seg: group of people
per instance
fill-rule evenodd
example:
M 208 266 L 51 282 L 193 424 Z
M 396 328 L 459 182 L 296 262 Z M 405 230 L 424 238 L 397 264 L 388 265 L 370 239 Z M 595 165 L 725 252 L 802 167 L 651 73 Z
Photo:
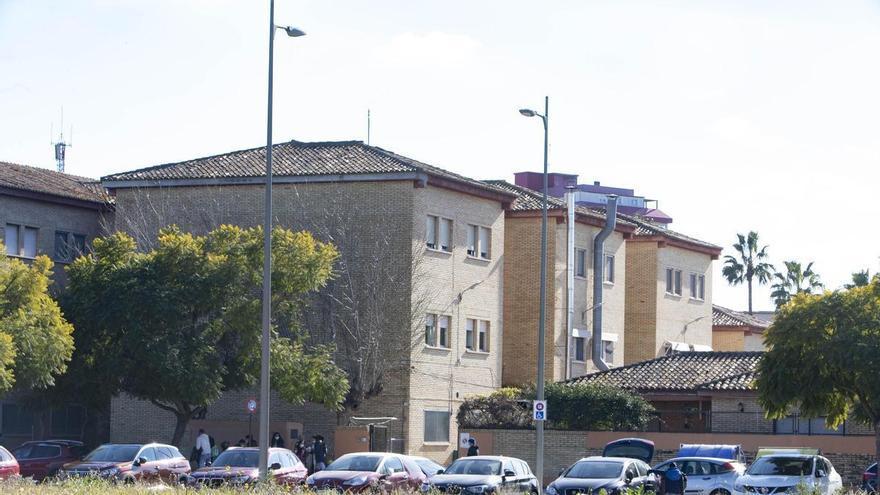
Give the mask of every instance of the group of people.
M 326 468 L 327 447 L 323 435 L 314 435 L 312 445 L 306 446 L 302 440 L 298 440 L 292 450 L 297 457 L 308 467 L 310 472 L 316 472 Z M 227 441 L 223 441 L 218 448 L 213 437 L 207 434 L 204 429 L 199 429 L 190 459 L 191 462 L 199 468 L 210 465 L 222 452 L 228 449 L 231 444 Z M 270 440 L 270 448 L 285 448 L 285 440 L 279 432 L 275 432 Z M 258 441 L 249 434 L 237 442 L 236 447 L 258 447 Z

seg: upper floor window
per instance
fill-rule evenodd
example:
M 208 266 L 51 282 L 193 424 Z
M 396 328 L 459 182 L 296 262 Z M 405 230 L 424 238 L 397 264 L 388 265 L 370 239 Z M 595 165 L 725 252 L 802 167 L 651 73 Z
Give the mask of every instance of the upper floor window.
M 585 349 L 586 339 L 583 337 L 573 337 L 573 357 L 574 361 L 582 362 L 585 361 Z
M 706 276 L 694 273 L 690 275 L 690 297 L 694 299 L 704 300 L 705 294 L 705 277 Z
M 466 334 L 465 339 L 466 349 L 470 351 L 481 352 L 489 352 L 490 325 L 488 320 L 466 319 Z
M 447 218 L 432 215 L 428 215 L 426 229 L 426 246 L 429 248 L 449 252 L 452 250 L 452 220 Z
M 705 275 L 699 275 L 698 279 L 699 287 L 698 294 L 698 298 L 701 300 L 705 300 Z
M 614 259 L 614 255 L 607 255 L 606 253 L 604 261 L 604 282 L 614 283 L 615 277 L 614 266 L 615 268 Z
M 5 227 L 4 236 L 4 243 L 6 247 L 6 255 L 19 256 L 29 258 L 35 258 L 37 254 L 37 236 L 38 230 L 37 228 L 8 223 Z
M 474 225 L 468 225 L 467 232 L 467 254 L 470 256 L 488 260 L 491 253 L 491 229 L 485 227 Z
M 668 294 L 682 296 L 682 271 L 674 268 L 666 268 L 666 293 Z
M 449 327 L 450 317 L 446 315 L 428 314 L 426 318 L 425 345 L 433 347 L 449 348 Z
M 584 249 L 575 248 L 575 276 L 582 277 L 586 277 L 586 250 Z
M 64 231 L 55 231 L 54 257 L 56 261 L 65 262 L 70 262 L 85 252 L 85 236 L 80 234 L 76 234 Z

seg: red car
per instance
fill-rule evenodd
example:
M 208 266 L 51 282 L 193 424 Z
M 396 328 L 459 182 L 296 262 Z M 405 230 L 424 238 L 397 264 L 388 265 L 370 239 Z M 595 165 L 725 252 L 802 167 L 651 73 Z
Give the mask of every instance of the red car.
M 257 482 L 259 478 L 259 448 L 231 447 L 220 454 L 211 466 L 200 468 L 181 481 L 187 484 L 213 487 L 224 485 L 245 485 Z M 297 457 L 289 450 L 281 448 L 269 448 L 269 460 L 270 469 L 276 483 L 291 486 L 300 485 L 305 481 L 307 474 L 307 469 Z
M 82 442 L 67 440 L 47 440 L 43 441 L 28 441 L 12 451 L 19 464 L 21 477 L 32 477 L 35 481 L 40 481 L 48 477 L 54 476 L 64 464 L 81 459 L 85 453 Z
M 65 464 L 58 472 L 58 476 L 62 478 L 95 477 L 128 483 L 136 481 L 151 482 L 157 481 L 174 482 L 189 474 L 191 470 L 189 463 L 174 446 L 164 444 L 152 443 L 150 444 L 105 444 L 92 451 L 80 461 Z
M 419 491 L 422 485 L 428 479 L 416 462 L 407 456 L 389 453 L 353 453 L 341 456 L 323 470 L 311 475 L 307 480 L 308 487 L 315 490 L 330 490 L 356 492 L 378 490 L 389 491 Z
M 19 467 L 18 463 L 11 453 L 0 445 L 0 480 L 7 479 L 19 474 Z

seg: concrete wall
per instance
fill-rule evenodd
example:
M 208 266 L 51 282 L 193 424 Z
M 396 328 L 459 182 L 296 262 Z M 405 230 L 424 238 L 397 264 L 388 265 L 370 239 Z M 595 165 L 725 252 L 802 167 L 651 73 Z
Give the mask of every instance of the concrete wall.
M 752 332 L 746 334 L 744 338 L 744 344 L 743 351 L 767 351 L 766 347 L 764 343 L 764 335 L 761 333 Z
M 499 202 L 429 186 L 414 190 L 413 247 L 418 257 L 412 300 L 420 322 L 415 331 L 417 338 L 411 352 L 410 392 L 407 423 L 407 452 L 432 458 L 439 462 L 448 462 L 457 445 L 457 427 L 456 416 L 460 403 L 469 396 L 487 394 L 501 386 L 503 345 L 505 333 L 502 317 L 503 284 L 502 275 L 505 258 L 505 235 L 504 212 Z M 452 220 L 452 252 L 429 250 L 425 244 L 426 220 L 428 214 Z M 427 313 L 448 316 L 450 321 L 448 349 L 425 345 L 425 318 Z M 450 416 L 449 442 L 425 442 L 425 411 L 449 412 Z M 489 261 L 467 255 L 467 225 L 476 225 L 491 228 Z M 466 319 L 489 321 L 488 352 L 465 349 Z
M 712 260 L 709 255 L 666 245 L 658 250 L 657 261 L 657 328 L 655 356 L 660 354 L 664 342 L 669 341 L 685 342 L 689 344 L 712 346 Z M 666 268 L 673 268 L 682 270 L 682 296 L 666 294 Z M 692 273 L 705 276 L 705 296 L 703 300 L 690 298 L 690 277 Z

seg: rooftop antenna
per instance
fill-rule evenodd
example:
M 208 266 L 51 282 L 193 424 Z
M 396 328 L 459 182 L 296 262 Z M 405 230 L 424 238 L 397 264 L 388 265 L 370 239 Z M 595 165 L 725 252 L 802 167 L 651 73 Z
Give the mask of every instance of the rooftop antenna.
M 369 108 L 368 107 L 367 116 L 367 145 L 370 145 L 371 135 L 371 113 Z
M 61 108 L 61 118 L 60 133 L 57 141 L 50 141 L 50 142 L 54 148 L 57 171 L 61 173 L 65 173 L 65 163 L 66 147 L 72 147 L 72 125 L 70 129 L 70 142 L 65 142 L 63 134 L 63 105 Z M 50 124 L 50 140 L 52 139 L 53 129 Z

